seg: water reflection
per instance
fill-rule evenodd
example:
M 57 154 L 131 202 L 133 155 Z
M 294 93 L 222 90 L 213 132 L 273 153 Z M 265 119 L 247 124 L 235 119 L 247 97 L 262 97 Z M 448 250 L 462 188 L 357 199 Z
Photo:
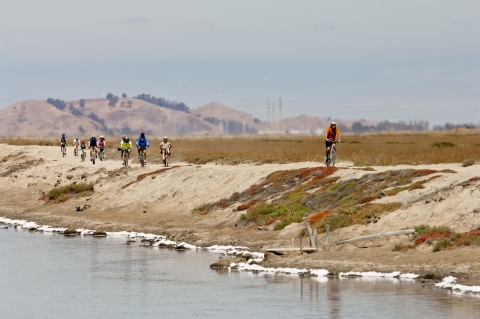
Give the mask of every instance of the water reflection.
M 140 317 L 145 318 L 199 317 L 218 318 L 249 318 L 253 316 L 266 318 L 478 318 L 480 303 L 477 296 L 459 296 L 455 293 L 426 288 L 412 280 L 365 278 L 348 279 L 300 278 L 296 276 L 241 272 L 216 272 L 207 267 L 219 257 L 209 252 L 195 251 L 178 252 L 164 249 L 138 247 L 141 243 L 124 244 L 126 239 L 82 237 L 65 238 L 61 235 L 36 233 L 11 229 L 0 231 L 0 271 L 2 303 L 2 318 L 55 318 L 64 316 L 67 310 L 69 318 L 101 317 L 108 318 Z
M 340 307 L 341 303 L 340 287 L 339 282 L 338 280 L 331 280 L 331 281 L 327 286 L 327 290 L 328 308 L 329 318 L 333 319 L 337 319 L 342 318 L 341 313 Z

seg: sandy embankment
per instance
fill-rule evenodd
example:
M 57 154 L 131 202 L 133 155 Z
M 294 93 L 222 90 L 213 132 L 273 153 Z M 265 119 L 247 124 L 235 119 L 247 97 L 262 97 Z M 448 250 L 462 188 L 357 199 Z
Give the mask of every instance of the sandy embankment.
M 140 174 L 153 172 L 162 168 L 159 162 L 150 158 L 148 166 L 143 168 L 134 160 L 129 169 L 123 169 L 118 157 L 94 164 L 88 161 L 81 163 L 79 157 L 74 157 L 70 148 L 67 157 L 63 158 L 58 147 L 20 146 L 2 145 L 3 154 L 0 160 L 0 216 L 16 219 L 24 219 L 56 227 L 85 228 L 107 231 L 139 231 L 164 235 L 178 241 L 185 241 L 198 246 L 216 244 L 228 244 L 243 245 L 260 250 L 268 247 L 291 246 L 292 237 L 296 237 L 303 224 L 291 225 L 281 231 L 269 231 L 259 230 L 255 227 L 245 227 L 238 223 L 239 212 L 234 212 L 234 206 L 202 216 L 190 213 L 194 207 L 229 196 L 236 191 L 243 191 L 270 173 L 279 170 L 312 167 L 319 163 L 306 163 L 228 166 L 210 165 L 197 166 L 173 163 L 170 170 L 149 176 L 124 188 L 126 184 L 136 180 Z M 392 248 L 395 243 L 410 243 L 408 236 L 401 236 L 356 243 L 332 246 L 322 251 L 310 254 L 291 253 L 281 256 L 268 254 L 264 265 L 303 268 L 325 268 L 332 272 L 345 271 L 392 271 L 413 272 L 421 275 L 432 274 L 440 278 L 452 274 L 458 278 L 457 282 L 472 285 L 480 285 L 480 247 L 467 247 L 433 253 L 431 246 L 423 245 L 407 251 L 393 252 Z M 460 164 L 376 167 L 377 171 L 406 168 L 427 169 L 454 169 L 456 174 L 447 173 L 425 184 L 426 188 L 400 193 L 396 196 L 383 198 L 377 202 L 400 201 L 404 206 L 396 211 L 385 215 L 376 223 L 354 226 L 341 229 L 340 238 L 347 238 L 400 229 L 422 224 L 435 225 L 448 225 L 459 233 L 480 227 L 480 182 L 473 182 L 465 186 L 456 185 L 480 174 L 480 164 L 462 168 Z M 95 182 L 95 193 L 88 198 L 71 199 L 63 203 L 47 205 L 40 198 L 43 192 L 48 192 L 55 184 L 67 185 L 73 182 Z M 335 173 L 343 179 L 357 178 L 372 172 L 357 170 L 348 164 L 340 165 L 346 168 Z M 75 211 L 75 205 L 90 204 L 86 211 Z M 442 200 L 426 203 L 426 199 L 442 197 Z

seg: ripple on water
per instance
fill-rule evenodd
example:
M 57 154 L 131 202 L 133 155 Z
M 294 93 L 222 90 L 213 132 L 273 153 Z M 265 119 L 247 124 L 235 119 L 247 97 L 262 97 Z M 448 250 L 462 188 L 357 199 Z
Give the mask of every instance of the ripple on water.
M 217 272 L 209 269 L 209 265 L 217 260 L 218 254 L 199 250 L 188 250 L 181 253 L 171 250 L 152 248 L 147 249 L 138 247 L 139 243 L 125 244 L 125 238 L 119 237 L 94 238 L 89 236 L 66 237 L 55 234 L 28 231 L 11 227 L 0 232 L 0 269 L 2 304 L 2 318 L 54 318 L 66 316 L 72 318 L 98 317 L 111 318 L 160 318 L 182 317 L 237 318 L 309 318 L 316 317 L 343 318 L 475 318 L 480 311 L 480 305 L 477 295 L 459 296 L 454 292 L 424 287 L 416 281 L 394 278 L 342 278 L 328 279 L 324 277 L 300 278 L 296 275 L 278 275 L 273 272 Z

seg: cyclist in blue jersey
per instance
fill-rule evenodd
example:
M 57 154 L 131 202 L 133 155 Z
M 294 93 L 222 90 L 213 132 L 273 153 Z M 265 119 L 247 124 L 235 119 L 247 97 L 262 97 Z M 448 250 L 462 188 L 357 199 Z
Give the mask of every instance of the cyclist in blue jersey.
M 98 143 L 97 138 L 96 140 L 94 133 L 91 138 L 89 140 L 90 155 L 90 159 L 92 162 L 92 150 L 96 148 L 97 146 L 97 141 Z
M 146 161 L 147 155 L 146 150 L 149 146 L 149 142 L 144 132 L 142 132 L 136 141 L 136 145 L 138 150 L 138 156 L 140 159 L 140 153 L 143 149 L 144 151 L 144 161 L 146 165 Z

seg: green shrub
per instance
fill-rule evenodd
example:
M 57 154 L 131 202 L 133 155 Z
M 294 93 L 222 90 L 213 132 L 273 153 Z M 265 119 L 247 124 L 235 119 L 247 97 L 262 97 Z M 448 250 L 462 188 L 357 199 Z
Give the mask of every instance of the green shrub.
M 436 252 L 441 251 L 447 248 L 451 244 L 451 240 L 449 239 L 443 238 L 445 239 L 441 239 L 436 242 L 433 249 L 433 252 Z
M 442 147 L 453 147 L 456 145 L 450 142 L 439 142 L 437 143 L 433 143 L 432 146 L 433 147 L 441 148 Z
M 286 218 L 275 224 L 274 229 L 276 231 L 280 230 L 293 223 L 299 223 L 303 221 L 303 218 L 304 214 L 300 212 L 296 212 L 296 213 L 291 214 Z
M 204 203 L 200 205 L 195 207 L 192 211 L 192 213 L 206 213 L 213 209 L 213 207 L 216 205 L 212 203 Z
M 396 243 L 392 249 L 392 251 L 401 251 L 403 247 L 403 244 L 401 243 Z
M 460 237 L 459 236 L 455 242 L 456 245 L 460 247 L 463 246 L 472 246 L 476 247 L 480 246 L 480 236 L 471 235 L 467 235 L 467 236 Z
M 338 226 L 343 227 L 351 226 L 357 224 L 365 224 L 366 221 L 384 213 L 394 211 L 400 208 L 402 204 L 398 202 L 394 202 L 386 204 L 370 203 L 359 206 L 360 205 L 342 206 L 336 209 L 331 213 L 325 216 L 322 220 L 315 224 L 315 226 L 319 232 L 324 232 L 326 228 L 326 225 L 329 225 L 331 231 L 336 230 Z
M 463 167 L 467 167 L 472 165 L 476 163 L 476 159 L 472 158 L 468 159 L 467 159 L 463 161 L 462 166 Z
M 81 197 L 90 195 L 94 190 L 94 183 L 79 183 L 77 184 L 72 184 L 64 186 L 56 187 L 50 190 L 47 194 L 46 198 L 48 201 L 57 200 L 65 196 L 71 197 L 76 196 Z
M 413 241 L 420 237 L 426 235 L 434 233 L 451 233 L 451 229 L 447 226 L 436 226 L 420 225 L 414 227 L 415 232 L 412 237 Z

